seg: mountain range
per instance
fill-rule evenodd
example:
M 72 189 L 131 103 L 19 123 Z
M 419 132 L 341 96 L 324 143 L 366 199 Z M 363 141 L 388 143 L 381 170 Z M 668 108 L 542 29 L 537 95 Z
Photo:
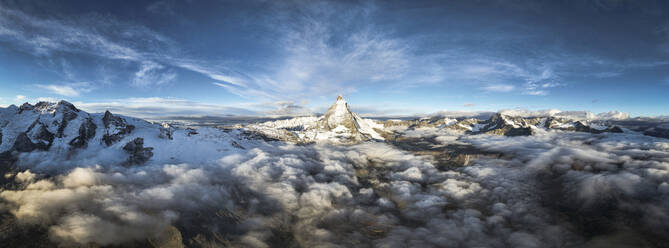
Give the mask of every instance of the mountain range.
M 609 116 L 568 115 L 552 112 L 536 113 L 500 111 L 485 118 L 467 116 L 437 115 L 409 120 L 379 120 L 364 118 L 353 112 L 342 96 L 322 115 L 222 126 L 183 127 L 110 113 L 87 113 L 67 101 L 30 103 L 0 109 L 0 208 L 6 205 L 8 212 L 0 212 L 0 241 L 11 247 L 41 247 L 121 244 L 128 247 L 213 247 L 250 242 L 239 233 L 253 233 L 254 225 L 268 226 L 262 239 L 279 247 L 309 243 L 303 239 L 322 237 L 299 228 L 313 228 L 327 222 L 326 229 L 339 235 L 350 234 L 342 225 L 367 232 L 358 238 L 373 240 L 401 235 L 388 230 L 395 228 L 402 230 L 433 221 L 433 216 L 460 212 L 449 208 L 473 207 L 471 219 L 490 209 L 502 208 L 496 197 L 484 198 L 506 188 L 521 189 L 543 197 L 545 192 L 526 185 L 529 179 L 548 177 L 547 193 L 563 188 L 571 190 L 577 183 L 554 186 L 564 179 L 597 182 L 605 179 L 603 187 L 585 187 L 585 192 L 615 188 L 624 178 L 639 181 L 627 171 L 644 166 L 639 175 L 649 175 L 648 183 L 665 174 L 659 173 L 667 140 L 648 136 L 669 138 L 669 128 L 664 120 L 632 118 L 613 112 Z M 570 199 L 574 194 L 556 194 L 545 199 L 566 199 L 532 208 L 508 208 L 523 217 L 523 209 L 538 209 L 551 213 L 552 209 L 570 208 L 572 216 L 554 215 L 589 231 L 619 223 L 591 212 L 604 210 L 623 216 L 637 216 L 627 208 L 593 208 L 579 205 L 584 201 Z M 341 224 L 338 216 L 326 218 L 314 213 L 358 213 L 366 207 L 374 221 L 356 223 L 355 216 Z M 657 192 L 636 196 L 665 210 L 652 196 L 669 188 L 658 179 Z M 505 193 L 503 198 L 534 204 L 525 194 Z M 534 174 L 539 166 L 555 166 L 553 175 Z M 37 227 L 25 224 L 40 213 L 48 216 Z M 130 234 L 116 236 L 96 235 L 132 227 Z M 451 205 L 466 196 L 477 200 L 471 204 L 467 201 Z M 663 240 L 659 231 L 648 234 L 651 239 Z M 494 222 L 490 226 L 507 228 L 507 224 Z M 522 223 L 525 219 L 508 217 L 511 222 Z M 392 224 L 383 224 L 387 215 L 394 219 Z M 423 229 L 432 231 L 447 230 L 439 228 Z M 498 172 L 510 175 L 491 176 Z M 343 245 L 349 240 L 336 240 Z M 75 194 L 69 198 L 60 194 Z M 525 230 L 522 224 L 515 229 Z
M 315 143 L 324 142 L 342 144 L 353 144 L 366 141 L 382 141 L 395 139 L 399 130 L 427 128 L 446 129 L 473 135 L 482 134 L 514 136 L 531 135 L 536 132 L 551 130 L 573 132 L 604 133 L 640 132 L 647 135 L 669 138 L 669 128 L 663 123 L 641 126 L 632 119 L 604 119 L 600 117 L 592 119 L 576 119 L 546 114 L 546 116 L 515 116 L 508 112 L 499 112 L 486 119 L 435 116 L 410 120 L 387 120 L 383 121 L 363 118 L 350 110 L 350 106 L 340 95 L 330 108 L 321 116 L 300 117 L 220 128 L 208 127 L 196 129 L 174 127 L 164 123 L 154 123 L 135 118 L 113 114 L 108 111 L 104 113 L 86 113 L 65 100 L 56 103 L 40 102 L 34 105 L 25 103 L 19 107 L 14 105 L 0 109 L 0 157 L 5 161 L 13 161 L 21 154 L 36 151 L 53 153 L 63 157 L 72 157 L 84 150 L 107 151 L 125 156 L 124 164 L 142 164 L 158 154 L 157 159 L 162 161 L 169 160 L 161 152 L 166 149 L 173 149 L 174 144 L 188 140 L 200 142 L 203 136 L 225 137 L 217 142 L 223 142 L 230 145 L 230 149 L 243 148 L 241 144 L 255 140 L 277 140 L 294 143 Z M 621 115 L 614 113 L 614 118 Z

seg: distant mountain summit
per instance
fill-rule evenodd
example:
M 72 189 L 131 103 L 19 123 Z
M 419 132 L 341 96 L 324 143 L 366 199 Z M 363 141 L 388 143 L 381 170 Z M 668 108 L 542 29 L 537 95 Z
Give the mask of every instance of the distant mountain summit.
M 339 95 L 336 100 L 321 117 L 299 117 L 287 120 L 272 121 L 258 124 L 248 125 L 247 128 L 264 136 L 270 139 L 280 140 L 301 143 L 322 142 L 341 143 L 356 143 L 361 141 L 374 140 L 383 140 L 384 138 L 379 134 L 383 128 L 383 124 L 377 122 L 369 119 L 363 119 L 355 113 L 351 111 L 349 105 L 343 97 Z
M 340 94 L 322 117 L 299 117 L 286 120 L 272 121 L 256 124 L 247 125 L 246 128 L 270 140 L 279 140 L 297 143 L 326 142 L 337 143 L 356 143 L 364 141 L 392 139 L 397 136 L 396 130 L 427 128 L 448 129 L 473 135 L 482 134 L 512 136 L 523 136 L 532 135 L 541 130 L 553 130 L 601 133 L 607 132 L 616 133 L 624 132 L 621 128 L 612 123 L 611 119 L 627 118 L 626 114 L 613 111 L 603 116 L 588 115 L 580 113 L 558 111 L 546 113 L 521 113 L 517 111 L 504 111 L 495 113 L 486 119 L 462 117 L 450 118 L 453 117 L 434 116 L 430 118 L 420 118 L 413 120 L 394 120 L 380 121 L 362 118 L 350 110 L 350 106 Z
M 324 129 L 331 131 L 339 127 L 346 128 L 353 132 L 358 132 L 359 126 L 359 117 L 350 111 L 348 104 L 340 94 L 337 99 L 333 105 L 327 110 L 323 117 L 319 122 L 319 126 Z
M 611 120 L 591 119 L 580 119 L 564 118 L 552 116 L 526 117 L 508 115 L 503 112 L 497 112 L 487 119 L 469 118 L 454 118 L 436 116 L 431 118 L 405 121 L 385 121 L 384 126 L 404 126 L 409 129 L 426 128 L 450 129 L 463 132 L 466 134 L 485 134 L 511 136 L 524 136 L 531 135 L 540 130 L 554 130 L 584 132 L 595 133 L 595 134 L 607 132 L 616 133 L 620 133 L 624 131 Z

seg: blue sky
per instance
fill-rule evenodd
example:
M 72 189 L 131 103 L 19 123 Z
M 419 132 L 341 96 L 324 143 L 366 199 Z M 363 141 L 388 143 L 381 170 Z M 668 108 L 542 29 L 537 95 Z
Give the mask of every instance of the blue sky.
M 0 105 L 18 104 L 28 101 L 66 99 L 87 110 L 95 112 L 107 109 L 142 117 L 176 115 L 288 115 L 321 112 L 340 94 L 345 96 L 355 111 L 375 115 L 402 115 L 431 113 L 444 110 L 491 111 L 510 108 L 580 110 L 599 112 L 618 110 L 637 116 L 669 115 L 669 2 L 665 1 L 123 1 L 0 1 Z

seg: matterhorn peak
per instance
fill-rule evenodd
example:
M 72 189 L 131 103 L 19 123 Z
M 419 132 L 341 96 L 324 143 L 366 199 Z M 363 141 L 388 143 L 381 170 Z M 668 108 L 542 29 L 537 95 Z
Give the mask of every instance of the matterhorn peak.
M 350 110 L 348 105 L 344 98 L 340 94 L 337 99 L 333 105 L 329 108 L 323 117 L 321 121 L 320 126 L 328 130 L 332 130 L 341 126 L 348 129 L 353 132 L 357 131 L 359 126 L 354 115 Z

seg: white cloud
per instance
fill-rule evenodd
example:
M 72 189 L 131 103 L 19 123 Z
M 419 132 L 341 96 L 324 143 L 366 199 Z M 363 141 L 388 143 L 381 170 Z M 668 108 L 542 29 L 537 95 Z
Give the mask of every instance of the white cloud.
M 26 99 L 26 96 L 22 95 L 16 95 L 15 98 L 16 101 L 22 101 Z
M 60 85 L 35 85 L 37 86 L 44 89 L 49 91 L 52 93 L 64 96 L 74 97 L 79 96 L 79 91 L 76 90 L 70 86 Z
M 544 96 L 549 94 L 549 89 L 552 88 L 565 86 L 565 84 L 560 83 L 553 81 L 544 81 L 546 80 L 550 80 L 554 77 L 552 72 L 546 71 L 542 75 L 542 76 L 538 78 L 533 81 L 528 82 L 524 85 L 524 89 L 523 94 L 530 95 L 540 96 Z
M 48 97 L 38 97 L 37 100 L 38 102 L 42 101 L 47 102 L 57 102 L 64 99 L 60 98 Z
M 130 60 L 139 58 L 141 53 L 127 46 L 122 45 L 112 41 L 107 37 L 83 28 L 86 25 L 76 26 L 70 25 L 66 22 L 53 19 L 40 19 L 26 14 L 20 11 L 4 7 L 0 9 L 0 24 L 5 31 L 4 34 L 22 43 L 38 55 L 48 55 L 55 51 L 80 52 L 98 55 L 115 59 L 123 59 Z M 134 30 L 128 30 L 128 34 Z M 28 30 L 33 30 L 29 33 L 28 34 Z
M 548 95 L 548 92 L 543 90 L 527 90 L 529 91 L 525 91 L 524 94 L 531 95 L 539 96 L 543 96 Z
M 171 82 L 175 80 L 178 74 L 164 68 L 166 67 L 152 61 L 144 61 L 140 63 L 140 67 L 138 71 L 134 74 L 134 78 L 132 80 L 132 84 L 139 87 L 158 86 Z
M 514 90 L 515 88 L 515 86 L 508 84 L 494 84 L 486 86 L 483 88 L 485 91 L 494 92 L 510 92 Z
M 225 68 L 219 68 L 217 69 L 209 66 L 199 65 L 200 61 L 179 60 L 175 62 L 176 65 L 182 68 L 203 74 L 212 79 L 222 82 L 242 87 L 246 86 L 243 79 L 226 74 L 219 71 L 229 70 Z
M 78 107 L 85 111 L 93 113 L 103 112 L 109 110 L 115 113 L 136 117 L 152 119 L 156 119 L 179 116 L 182 117 L 191 117 L 212 116 L 217 117 L 240 116 L 298 116 L 312 114 L 311 110 L 301 105 L 290 102 L 248 103 L 239 103 L 232 105 L 212 104 L 176 98 L 169 98 L 151 97 L 149 98 L 129 98 L 112 100 L 95 102 L 72 102 Z
M 52 84 L 46 85 L 40 84 L 34 85 L 45 90 L 51 93 L 63 96 L 72 97 L 78 97 L 82 93 L 86 93 L 91 91 L 92 89 L 89 83 L 84 82 L 80 83 L 75 83 L 60 85 Z
M 258 114 L 255 111 L 241 107 L 211 104 L 174 98 L 168 98 L 152 97 L 150 98 L 129 98 L 97 102 L 74 102 L 75 105 L 85 111 L 95 113 L 109 110 L 115 113 L 142 118 L 157 118 L 171 116 L 202 116 L 206 115 L 215 116 L 240 115 L 245 116 Z

